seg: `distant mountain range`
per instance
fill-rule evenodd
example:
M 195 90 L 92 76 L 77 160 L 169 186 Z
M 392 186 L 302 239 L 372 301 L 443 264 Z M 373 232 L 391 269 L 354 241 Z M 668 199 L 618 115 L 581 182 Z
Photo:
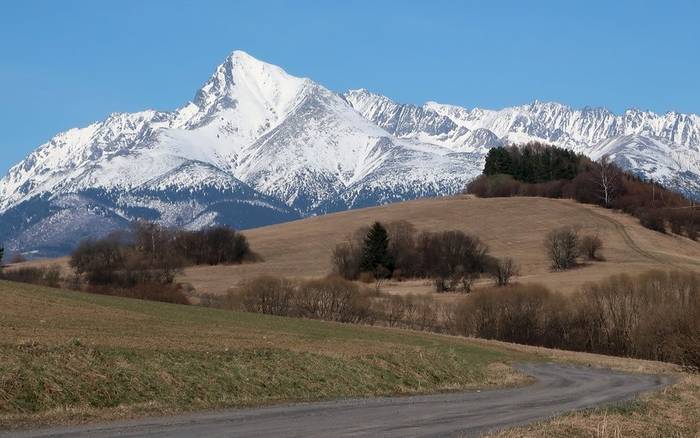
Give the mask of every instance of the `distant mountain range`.
M 363 89 L 337 94 L 306 78 L 298 78 L 238 50 L 228 56 L 190 102 L 172 112 L 147 111 L 113 114 L 104 121 L 58 134 L 11 169 L 0 182 L 0 238 L 8 250 L 48 256 L 67 253 L 81 238 L 100 236 L 140 218 L 192 229 L 214 224 L 226 224 L 239 228 L 249 228 L 324 213 L 403 200 L 458 192 L 482 170 L 484 156 L 491 147 L 537 140 L 576 150 L 595 159 L 607 154 L 626 169 L 695 197 L 700 193 L 700 119 L 697 115 L 629 110 L 618 116 L 603 108 L 573 109 L 557 103 L 535 103 L 499 110 L 470 109 L 430 102 L 420 106 L 401 104 Z

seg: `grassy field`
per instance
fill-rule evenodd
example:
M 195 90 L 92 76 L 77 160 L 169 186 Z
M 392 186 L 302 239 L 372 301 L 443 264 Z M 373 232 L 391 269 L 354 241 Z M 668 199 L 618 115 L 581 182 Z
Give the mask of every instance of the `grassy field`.
M 657 436 L 693 436 L 700 432 L 700 376 L 680 372 L 677 366 L 653 362 L 569 352 L 415 332 L 274 317 L 87 294 L 0 281 L 0 429 L 48 424 L 67 424 L 216 408 L 335 398 L 419 393 L 528 384 L 528 379 L 512 370 L 508 364 L 517 361 L 548 360 L 594 366 L 602 366 L 635 372 L 674 373 L 681 382 L 663 392 L 620 407 L 573 414 L 535 425 L 502 432 L 500 436 L 647 436 L 648 429 L 658 432 Z M 614 434 L 620 430 L 634 433 Z
M 264 262 L 230 266 L 203 266 L 187 268 L 177 281 L 189 283 L 199 292 L 221 294 L 242 281 L 263 273 L 293 277 L 322 277 L 331 271 L 330 256 L 332 248 L 359 227 L 377 221 L 408 220 L 420 230 L 438 231 L 456 229 L 477 235 L 488 245 L 494 255 L 512 257 L 521 268 L 520 282 L 544 284 L 554 290 L 569 292 L 590 281 L 597 281 L 622 272 L 636 274 L 652 269 L 674 269 L 700 271 L 700 244 L 683 237 L 666 235 L 643 228 L 633 217 L 594 206 L 579 204 L 569 200 L 518 197 L 481 199 L 468 196 L 459 196 L 417 200 L 343 212 L 245 231 L 253 249 L 264 257 Z M 566 272 L 551 272 L 543 246 L 544 237 L 550 230 L 565 225 L 578 226 L 583 234 L 597 234 L 606 242 L 602 253 L 607 261 L 591 263 Z M 385 282 L 383 289 L 390 293 L 429 293 L 433 290 L 430 281 Z M 27 264 L 59 264 L 68 272 L 67 258 L 32 262 Z M 450 294 L 440 294 L 440 299 L 451 299 Z
M 500 198 L 482 199 L 465 196 L 418 200 L 344 212 L 246 231 L 252 246 L 266 260 L 262 263 L 235 266 L 191 267 L 178 280 L 190 283 L 200 292 L 222 293 L 242 280 L 262 273 L 289 276 L 321 276 L 330 273 L 330 254 L 334 245 L 346 239 L 353 230 L 376 221 L 408 220 L 420 230 L 443 230 L 458 229 L 479 236 L 490 248 L 494 255 L 512 257 L 521 267 L 522 276 L 518 281 L 542 283 L 555 290 L 566 292 L 576 290 L 587 281 L 596 281 L 621 272 L 635 274 L 654 268 L 684 269 L 700 271 L 700 244 L 683 237 L 665 235 L 641 227 L 635 218 L 593 206 L 578 204 L 572 201 L 540 198 Z M 579 226 L 582 233 L 598 234 L 605 241 L 605 262 L 597 262 L 566 272 L 552 273 L 543 246 L 544 237 L 550 230 L 563 225 Z M 431 291 L 431 283 L 424 280 L 385 284 L 384 290 L 397 293 L 426 293 Z
M 523 384 L 526 380 L 506 366 L 513 361 L 542 359 L 610 367 L 634 372 L 677 373 L 680 382 L 662 393 L 649 395 L 622 407 L 576 413 L 535 425 L 501 432 L 502 437 L 525 436 L 699 436 L 700 427 L 700 376 L 684 373 L 672 365 L 420 333 L 263 316 L 94 295 L 0 282 L 0 427 L 57 423 L 72 423 L 222 407 L 344 397 L 403 394 Z M 241 265 L 187 268 L 177 281 L 191 283 L 199 292 L 222 293 L 243 280 L 265 273 L 296 277 L 314 277 L 328 274 L 330 249 L 356 228 L 374 221 L 409 220 L 419 229 L 434 230 L 459 229 L 482 237 L 495 256 L 512 256 L 521 267 L 520 283 L 536 282 L 564 292 L 576 290 L 585 282 L 600 280 L 621 272 L 633 274 L 655 268 L 700 271 L 700 244 L 678 236 L 665 235 L 642 228 L 635 219 L 625 215 L 568 201 L 537 198 L 477 199 L 469 196 L 420 200 L 346 212 L 246 231 L 252 246 L 266 261 Z M 605 242 L 604 260 L 562 273 L 551 273 L 541 245 L 546 232 L 561 225 L 581 226 L 581 232 L 599 234 Z M 430 293 L 431 285 L 425 281 L 387 282 L 382 288 L 391 293 Z M 27 263 L 59 263 L 67 270 L 65 259 Z M 452 300 L 451 294 L 440 294 L 440 299 Z
M 256 315 L 79 293 L 4 282 L 0 283 L 0 425 L 6 427 L 31 424 L 77 422 L 199 409 L 345 397 L 417 393 L 521 384 L 527 379 L 512 371 L 506 364 L 529 355 L 442 336 Z

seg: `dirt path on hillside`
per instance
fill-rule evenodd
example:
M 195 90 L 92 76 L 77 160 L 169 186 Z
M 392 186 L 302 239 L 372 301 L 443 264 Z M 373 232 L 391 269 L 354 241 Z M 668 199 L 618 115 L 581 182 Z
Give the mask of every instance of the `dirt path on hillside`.
M 653 262 L 688 272 L 695 272 L 695 271 L 672 261 L 670 257 L 665 257 L 656 253 L 651 252 L 642 248 L 630 235 L 626 226 L 618 220 L 606 214 L 601 213 L 583 205 L 577 205 L 576 207 L 584 208 L 590 215 L 596 218 L 601 219 L 611 224 L 623 240 L 627 247 L 639 255 Z M 700 263 L 694 260 L 683 258 L 684 263 L 700 266 Z

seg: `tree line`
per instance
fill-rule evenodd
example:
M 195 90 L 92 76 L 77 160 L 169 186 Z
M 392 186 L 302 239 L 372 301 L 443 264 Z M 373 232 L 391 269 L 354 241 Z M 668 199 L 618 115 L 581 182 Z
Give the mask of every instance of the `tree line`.
M 700 276 L 692 273 L 651 271 L 637 276 L 619 275 L 588 285 L 571 294 L 555 293 L 543 286 L 514 284 L 504 288 L 482 288 L 454 303 L 441 302 L 430 295 L 391 295 L 336 276 L 311 281 L 297 281 L 271 276 L 258 277 L 229 292 L 224 307 L 248 312 L 415 329 L 577 351 L 672 362 L 700 370 Z
M 185 304 L 190 303 L 182 286 L 174 282 L 175 276 L 187 266 L 204 264 L 211 265 L 241 263 L 247 261 L 255 261 L 260 259 L 251 249 L 245 236 L 232 228 L 224 226 L 216 226 L 195 231 L 163 227 L 153 222 L 139 221 L 132 225 L 131 229 L 114 232 L 102 238 L 83 240 L 72 253 L 69 263 L 75 274 L 63 279 L 57 266 L 35 267 L 21 267 L 0 271 L 0 278 L 16 281 L 97 293 Z
M 167 228 L 151 222 L 136 222 L 130 231 L 113 233 L 101 239 L 83 241 L 71 255 L 70 264 L 77 274 L 92 286 L 114 286 L 122 288 L 131 288 L 141 285 L 171 285 L 175 277 L 185 266 L 204 264 L 214 265 L 228 263 L 240 263 L 247 259 L 251 261 L 255 257 L 244 235 L 228 227 L 218 226 L 195 231 Z
M 466 192 L 481 197 L 537 196 L 553 198 L 570 198 L 582 203 L 596 204 L 608 208 L 616 209 L 637 217 L 643 226 L 661 232 L 671 232 L 689 237 L 695 241 L 698 237 L 699 225 L 694 202 L 675 192 L 664 188 L 654 181 L 648 181 L 622 170 L 606 156 L 595 162 L 582 155 L 560 148 L 539 143 L 530 143 L 520 147 L 514 146 L 491 149 L 487 155 L 483 173 L 467 185 Z
M 478 291 L 456 309 L 455 332 L 464 335 L 553 348 L 671 362 L 700 369 L 700 277 L 693 273 L 651 271 L 637 276 L 619 275 L 584 287 L 573 295 L 554 293 L 540 285 L 514 286 L 506 293 L 489 290 Z
M 539 183 L 557 180 L 571 180 L 579 173 L 591 165 L 590 159 L 581 154 L 577 154 L 569 150 L 557 147 L 549 146 L 539 143 L 529 143 L 521 147 L 513 146 L 492 148 L 487 155 L 483 172 L 484 175 L 492 175 L 503 174 L 512 175 L 516 180 L 528 183 Z

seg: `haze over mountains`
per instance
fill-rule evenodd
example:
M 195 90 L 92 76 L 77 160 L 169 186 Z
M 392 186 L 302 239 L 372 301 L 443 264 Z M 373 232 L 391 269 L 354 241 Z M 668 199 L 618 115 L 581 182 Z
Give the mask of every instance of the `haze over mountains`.
M 22 251 L 40 255 L 64 254 L 82 238 L 104 234 L 142 218 L 193 229 L 217 223 L 246 228 L 335 211 L 421 197 L 457 193 L 482 170 L 484 156 L 491 147 L 537 140 L 553 143 L 598 158 L 608 153 L 620 166 L 696 197 L 700 192 L 700 116 L 674 113 L 662 115 L 632 109 L 619 116 L 601 108 L 576 110 L 557 103 L 535 103 L 496 111 L 464 108 L 430 102 L 422 106 L 400 104 L 366 90 L 351 90 L 341 96 L 308 79 L 293 77 L 279 68 L 238 51 L 232 53 L 196 94 L 193 101 L 172 112 L 147 111 L 113 114 L 107 120 L 57 135 L 11 169 L 0 182 L 0 239 L 9 251 Z

